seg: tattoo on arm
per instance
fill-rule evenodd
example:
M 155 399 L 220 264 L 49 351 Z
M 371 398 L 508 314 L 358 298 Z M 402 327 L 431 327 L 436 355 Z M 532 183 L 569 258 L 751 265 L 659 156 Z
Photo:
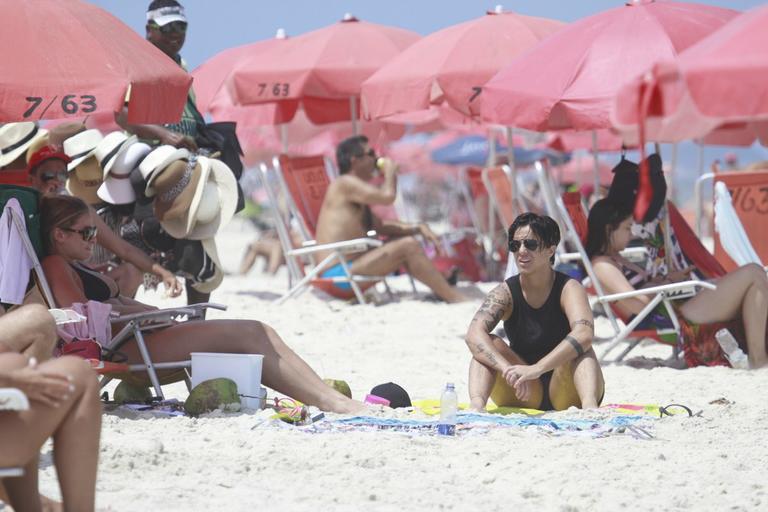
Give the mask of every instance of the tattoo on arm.
M 579 357 L 582 356 L 585 352 L 583 348 L 576 338 L 569 334 L 565 338 L 565 340 L 569 341 L 572 346 L 576 352 L 577 356 L 575 357 Z
M 579 324 L 584 325 L 591 329 L 595 329 L 594 328 L 593 322 L 590 321 L 585 319 L 579 319 L 570 324 L 572 328 Z

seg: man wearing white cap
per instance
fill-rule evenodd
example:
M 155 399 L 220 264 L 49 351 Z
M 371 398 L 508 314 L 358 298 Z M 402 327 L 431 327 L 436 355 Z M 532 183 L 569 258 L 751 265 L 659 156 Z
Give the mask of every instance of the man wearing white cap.
M 146 38 L 159 49 L 178 64 L 186 71 L 186 65 L 179 53 L 184 44 L 188 22 L 183 7 L 175 0 L 153 0 L 149 6 L 147 13 Z M 125 108 L 116 120 L 125 130 L 138 136 L 143 139 L 158 141 L 163 144 L 186 148 L 192 151 L 198 150 L 195 140 L 198 123 L 204 123 L 204 118 L 197 109 L 195 96 L 193 91 L 190 87 L 186 105 L 179 123 L 164 125 L 133 125 L 127 124 L 127 112 Z

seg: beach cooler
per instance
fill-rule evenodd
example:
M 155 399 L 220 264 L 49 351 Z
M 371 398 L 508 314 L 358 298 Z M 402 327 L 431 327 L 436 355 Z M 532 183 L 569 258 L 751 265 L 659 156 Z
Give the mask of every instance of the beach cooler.
M 261 385 L 263 355 L 254 354 L 208 353 L 195 352 L 191 353 L 192 368 L 191 383 L 193 387 L 204 381 L 217 378 L 228 378 L 236 383 L 242 406 L 251 409 L 260 409 L 263 405 L 266 398 L 266 391 Z

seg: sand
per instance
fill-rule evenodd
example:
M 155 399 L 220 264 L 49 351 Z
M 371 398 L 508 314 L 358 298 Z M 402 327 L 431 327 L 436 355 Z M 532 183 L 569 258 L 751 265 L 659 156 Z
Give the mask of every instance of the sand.
M 97 501 L 100 510 L 125 511 L 144 510 L 225 511 L 268 510 L 300 511 L 507 510 L 767 510 L 768 424 L 768 371 L 739 371 L 726 368 L 673 369 L 664 367 L 640 369 L 621 364 L 604 367 L 607 384 L 605 403 L 685 404 L 701 415 L 666 417 L 653 423 L 654 440 L 641 440 L 624 434 L 600 438 L 548 435 L 535 429 L 511 428 L 453 438 L 386 432 L 306 433 L 289 426 L 252 428 L 261 422 L 258 413 L 215 414 L 198 418 L 159 418 L 146 414 L 105 414 L 102 436 Z M 284 272 L 273 277 L 259 272 L 259 264 L 247 277 L 228 276 L 212 300 L 228 304 L 229 311 L 211 314 L 211 318 L 249 318 L 267 322 L 323 377 L 345 379 L 358 399 L 374 385 L 393 380 L 408 390 L 413 398 L 437 398 L 447 381 L 455 382 L 460 401 L 466 401 L 469 354 L 462 337 L 480 300 L 451 306 L 426 300 L 426 291 L 414 296 L 405 278 L 392 281 L 399 300 L 378 305 L 351 305 L 307 292 L 279 307 L 272 302 L 288 285 Z M 218 240 L 224 267 L 233 272 L 252 233 L 245 222 L 234 222 Z M 41 489 L 54 498 L 58 493 L 49 443 L 41 456 Z M 672 351 L 666 346 L 647 343 L 634 352 L 645 357 L 667 357 Z M 607 413 L 572 410 L 549 415 L 553 418 L 603 418 Z M 163 307 L 179 303 L 148 292 L 140 298 Z M 186 388 L 180 384 L 165 387 L 169 396 L 185 398 Z M 483 284 L 478 291 L 487 291 L 493 284 Z

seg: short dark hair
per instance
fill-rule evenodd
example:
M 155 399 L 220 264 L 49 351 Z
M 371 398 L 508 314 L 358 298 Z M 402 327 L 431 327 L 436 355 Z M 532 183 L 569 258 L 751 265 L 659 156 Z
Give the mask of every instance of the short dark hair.
M 587 240 L 585 245 L 585 249 L 590 260 L 595 256 L 603 254 L 608 250 L 609 238 L 608 232 L 614 232 L 622 222 L 632 215 L 632 204 L 617 201 L 608 197 L 596 201 L 590 210 L 588 217 L 588 227 Z
M 154 0 L 148 5 L 147 12 L 151 11 L 165 7 L 184 7 L 176 0 Z
M 541 242 L 544 247 L 548 247 L 557 246 L 560 241 L 560 229 L 557 223 L 549 216 L 544 216 L 531 212 L 527 212 L 518 216 L 509 227 L 508 232 L 508 242 L 512 241 L 517 230 L 522 227 L 528 226 L 534 234 Z M 549 261 L 554 264 L 554 254 Z
M 351 157 L 359 157 L 363 155 L 363 145 L 369 142 L 369 139 L 363 135 L 356 135 L 348 138 L 344 140 L 337 146 L 336 153 L 337 166 L 340 174 L 345 174 L 351 169 Z

